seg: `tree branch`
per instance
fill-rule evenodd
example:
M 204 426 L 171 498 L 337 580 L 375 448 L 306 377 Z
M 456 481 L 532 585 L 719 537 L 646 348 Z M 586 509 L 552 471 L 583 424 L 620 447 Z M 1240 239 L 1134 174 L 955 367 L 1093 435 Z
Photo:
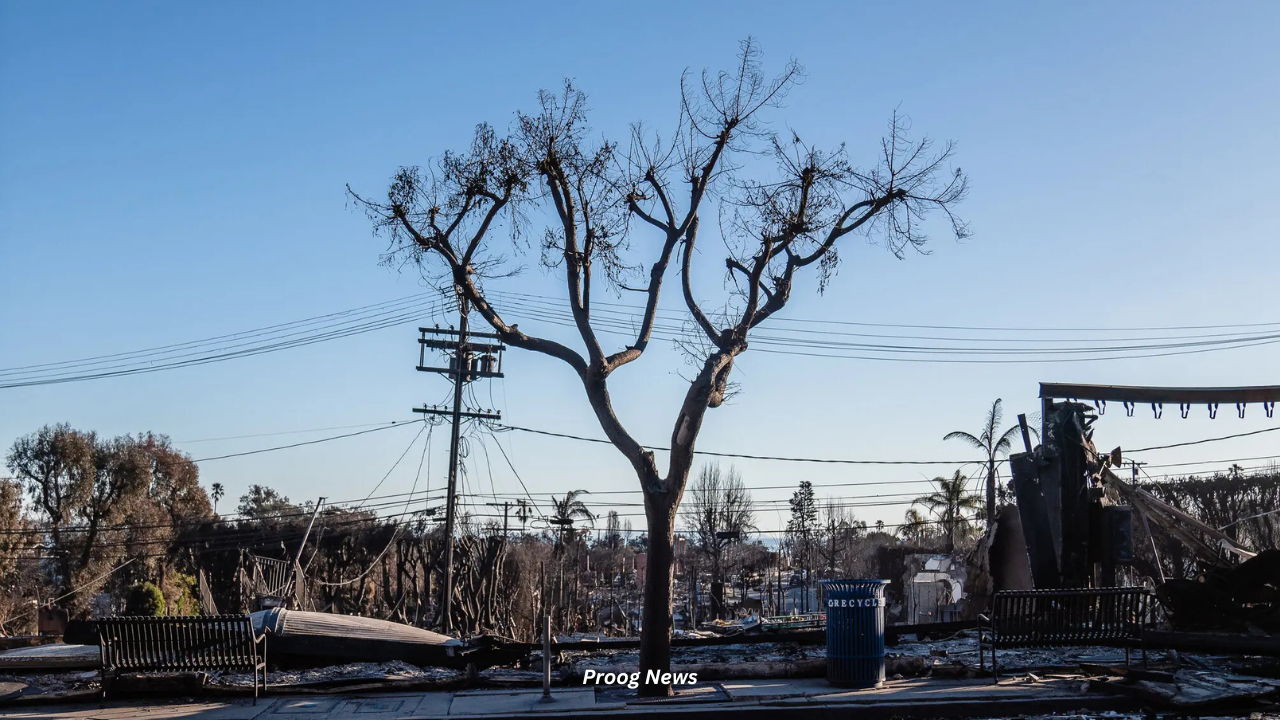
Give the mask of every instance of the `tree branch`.
M 698 325 L 712 343 L 719 347 L 721 342 L 721 334 L 708 319 L 698 304 L 693 295 L 691 283 L 691 263 L 698 223 L 695 217 L 685 237 L 681 271 L 683 295 L 687 307 Z
M 650 270 L 650 279 L 647 291 L 646 304 L 641 326 L 635 342 L 631 346 L 608 357 L 605 362 L 607 373 L 638 358 L 647 347 L 656 318 L 656 312 L 663 279 L 679 237 L 672 229 L 668 228 L 662 251 Z
M 583 289 L 583 271 L 587 261 L 586 255 L 580 251 L 577 241 L 577 218 L 571 188 L 557 158 L 552 154 L 542 160 L 544 178 L 548 184 L 564 233 L 564 244 L 563 255 L 566 265 L 566 280 L 571 312 L 580 335 L 587 348 L 590 362 L 596 365 L 604 365 L 603 351 L 591 325 Z
M 462 265 L 470 265 L 475 252 L 486 235 L 492 222 L 506 205 L 510 195 L 509 188 L 506 195 L 500 198 L 494 198 L 479 227 L 473 235 L 461 259 Z
M 425 237 L 409 220 L 403 207 L 397 206 L 392 208 L 395 218 L 412 237 L 416 245 L 425 251 L 436 250 L 452 266 L 457 265 L 457 259 L 448 243 L 447 238 L 438 232 L 435 240 Z

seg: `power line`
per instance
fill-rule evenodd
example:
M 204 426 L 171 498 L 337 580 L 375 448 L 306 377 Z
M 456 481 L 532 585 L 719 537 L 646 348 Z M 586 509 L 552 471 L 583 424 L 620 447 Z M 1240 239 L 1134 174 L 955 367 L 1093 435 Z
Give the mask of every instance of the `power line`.
M 1280 426 L 1259 430 L 1191 441 L 1164 445 L 1141 448 L 1125 451 L 1130 453 L 1134 453 L 1190 446 L 1255 435 L 1272 432 L 1280 430 Z
M 771 317 L 767 330 L 753 333 L 752 342 L 760 353 L 861 360 L 945 363 L 1033 363 L 1161 357 L 1259 346 L 1280 342 L 1280 322 L 1231 324 L 1100 328 L 1052 328 L 905 324 Z M 222 361 L 288 349 L 392 327 L 440 310 L 440 301 L 431 293 L 421 293 L 392 300 L 245 331 L 144 349 L 0 369 L 0 389 L 65 383 L 156 372 Z M 517 313 L 525 313 L 533 320 L 568 327 L 576 325 L 561 299 L 531 294 L 495 292 L 492 296 Z M 593 321 L 600 333 L 635 335 L 641 308 L 635 305 L 594 301 Z M 839 331 L 830 328 L 843 327 L 941 330 L 956 333 L 1128 333 L 1127 337 L 1000 338 Z M 677 340 L 690 336 L 686 313 L 660 310 L 654 328 L 654 337 Z M 930 345 L 836 341 L 833 337 L 926 341 Z M 1132 337 L 1134 333 L 1211 330 L 1224 332 Z M 1004 345 L 1022 342 L 1023 347 L 981 347 L 985 344 Z M 1056 344 L 1064 347 L 1037 347 Z
M 975 460 L 857 460 L 775 456 L 695 450 L 693 454 L 715 457 L 793 462 L 842 464 L 865 465 L 952 465 L 979 462 Z M 604 439 L 587 437 L 504 424 L 492 423 L 495 429 L 516 431 L 593 443 L 611 445 L 611 441 Z M 670 451 L 670 447 L 642 446 L 649 450 Z
M 308 329 L 299 329 L 312 321 L 301 321 L 270 327 L 290 330 L 282 333 L 269 328 L 157 348 L 44 365 L 0 370 L 0 389 L 54 384 L 149 373 L 246 357 L 299 347 L 397 326 L 410 321 L 420 320 L 425 312 L 433 312 L 440 307 L 438 302 L 426 306 L 421 299 L 395 307 L 378 307 L 372 312 L 347 317 Z M 330 315 L 345 315 L 347 311 Z
M 1138 326 L 1107 328 L 1095 326 L 1089 327 L 1028 327 L 931 325 L 884 323 L 849 321 L 804 319 L 781 317 L 770 318 L 770 322 L 844 325 L 849 326 L 921 329 L 933 329 L 979 331 L 1050 332 L 1130 332 L 1244 328 L 1267 327 L 1280 327 L 1280 322 L 1233 324 L 1167 326 Z M 508 292 L 496 292 L 494 296 L 523 298 L 531 300 L 561 302 L 561 298 L 526 293 Z M 592 298 L 592 308 L 599 306 L 626 308 L 637 311 L 643 310 L 641 305 L 603 301 Z
M 189 440 L 174 440 L 174 444 L 183 445 L 222 441 L 276 436 L 349 429 L 365 428 L 395 424 L 403 421 L 386 421 L 378 423 L 368 423 L 296 430 L 270 432 Z
M 1154 468 L 1161 468 L 1184 467 L 1202 465 L 1209 465 L 1245 462 L 1280 458 L 1280 455 L 1267 455 L 1250 457 L 1200 461 L 1158 464 L 1143 464 L 1147 467 Z
M 361 505 L 365 504 L 389 477 L 412 448 L 417 441 L 430 426 L 424 422 L 418 432 L 406 447 L 402 453 L 384 475 L 374 486 L 362 502 Z M 430 435 L 423 447 L 429 447 Z
M 198 463 L 252 455 L 318 444 L 382 431 L 398 427 L 410 426 L 409 420 L 398 424 L 383 426 L 355 432 L 273 447 L 196 459 L 192 461 Z
M 994 348 L 834 342 L 773 335 L 758 331 L 750 338 L 758 352 L 793 355 L 850 359 L 921 362 L 972 363 L 1032 363 L 1137 358 L 1189 354 L 1280 342 L 1280 333 L 1273 332 L 1264 334 L 1227 333 L 1218 335 L 1185 336 L 1197 340 L 1190 342 L 1080 347 L 1080 339 L 1031 340 L 1040 343 L 1069 343 L 1067 348 Z M 531 319 L 565 327 L 576 328 L 575 319 L 558 304 L 550 307 L 515 300 L 506 304 L 528 314 Z M 592 319 L 593 328 L 603 333 L 633 336 L 639 324 L 638 318 L 599 317 L 598 309 Z M 966 354 L 971 355 L 1058 355 L 1067 357 L 1047 358 L 1020 358 L 1011 360 L 923 358 L 900 357 L 904 355 Z M 687 325 L 673 326 L 659 322 L 654 324 L 653 336 L 680 341 L 698 333 Z M 840 352 L 804 352 L 795 348 L 825 349 L 831 351 L 862 350 L 873 355 L 851 355 Z M 993 342 L 993 339 L 945 338 L 952 341 L 969 342 Z M 1113 354 L 1089 358 L 1075 356 L 1101 353 Z M 1133 342 L 1154 340 L 1159 338 L 1133 338 Z M 759 348 L 760 345 L 782 347 L 786 349 Z M 1106 342 L 1124 341 L 1122 337 Z M 1159 353 L 1154 350 L 1171 350 Z
M 695 450 L 694 455 L 752 460 L 833 464 L 889 466 L 965 465 L 980 461 L 972 459 L 928 460 L 872 460 L 764 455 L 703 450 Z M 365 430 L 279 446 L 198 459 L 194 461 L 198 463 L 257 454 L 323 443 L 407 425 L 410 421 L 391 421 L 391 423 Z M 514 431 L 604 445 L 612 445 L 610 440 L 506 424 L 490 423 L 491 430 Z M 1272 432 L 1280 429 L 1276 427 L 1254 431 L 1179 443 L 1127 450 L 1131 453 L 1146 452 L 1202 444 Z M 669 447 L 645 446 L 646 449 L 668 452 Z M 997 463 L 1005 463 L 1007 459 L 997 459 Z M 1218 461 L 1205 461 L 1206 464 Z
M 234 515 L 195 519 L 179 522 L 156 523 L 143 525 L 132 523 L 125 523 L 116 525 L 98 526 L 96 530 L 101 533 L 144 530 L 175 529 L 208 525 L 222 525 L 286 521 L 294 518 L 307 517 L 312 514 L 310 510 L 258 516 L 256 515 L 242 516 L 237 519 Z M 337 504 L 330 504 L 329 509 L 336 512 L 349 513 L 369 512 L 401 504 L 399 498 L 404 497 L 405 492 L 392 495 L 380 496 L 380 498 L 397 498 L 376 503 L 368 503 L 357 506 L 345 506 Z M 44 535 L 50 532 L 49 528 L 35 528 L 0 530 L 0 536 L 9 535 Z M 78 533 L 94 529 L 87 525 L 60 525 L 59 530 L 66 533 Z M 443 499 L 443 495 L 432 496 L 422 495 L 423 500 Z M 359 522 L 370 518 L 358 518 L 352 521 Z
M 230 340 L 239 340 L 277 332 L 284 329 L 290 329 L 336 318 L 405 305 L 407 303 L 418 304 L 424 301 L 430 294 L 425 292 L 410 296 L 299 320 L 197 340 L 131 351 L 87 357 L 73 360 L 13 367 L 0 369 L 0 376 L 18 374 L 22 371 L 40 370 L 63 367 L 96 364 L 102 361 L 145 356 L 164 355 L 176 350 L 181 350 L 203 345 L 218 344 Z

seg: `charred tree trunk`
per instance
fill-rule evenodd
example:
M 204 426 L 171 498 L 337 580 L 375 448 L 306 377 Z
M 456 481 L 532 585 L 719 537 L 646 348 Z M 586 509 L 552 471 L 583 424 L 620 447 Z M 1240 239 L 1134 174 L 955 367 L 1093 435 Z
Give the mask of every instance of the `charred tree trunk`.
M 670 645 L 672 617 L 672 592 L 674 576 L 674 534 L 675 504 L 664 498 L 651 498 L 646 494 L 649 542 L 648 562 L 645 579 L 645 588 L 640 650 L 640 667 L 643 674 L 653 670 L 665 673 L 670 667 Z M 669 685 L 644 683 L 643 676 L 639 691 L 641 696 L 664 696 L 672 693 Z

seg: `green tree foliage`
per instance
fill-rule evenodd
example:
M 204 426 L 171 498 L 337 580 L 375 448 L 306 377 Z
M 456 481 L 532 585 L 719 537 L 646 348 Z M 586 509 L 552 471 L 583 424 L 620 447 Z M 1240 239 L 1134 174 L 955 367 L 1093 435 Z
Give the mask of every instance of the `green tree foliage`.
M 198 483 L 198 469 L 188 456 L 173 449 L 168 437 L 150 433 L 138 436 L 124 435 L 108 439 L 61 424 L 47 426 L 15 442 L 6 457 L 7 466 L 25 489 L 37 521 L 47 533 L 53 559 L 50 570 L 56 594 L 77 593 L 65 601 L 74 612 L 86 610 L 85 598 L 107 581 L 94 579 L 109 575 L 133 549 L 145 548 L 162 552 L 135 552 L 131 572 L 154 574 L 165 561 L 166 550 L 179 527 L 211 517 L 209 499 Z
M 816 536 L 819 530 L 818 515 L 819 511 L 811 481 L 801 481 L 798 489 L 794 492 L 790 502 L 791 514 L 787 527 L 788 537 L 800 566 L 806 589 L 808 586 L 808 572 L 814 565 L 814 555 Z M 807 590 L 803 601 L 808 602 Z
M 18 562 L 21 552 L 36 541 L 28 532 L 32 529 L 32 523 L 23 510 L 23 489 L 20 482 L 7 479 L 0 479 L 0 582 L 7 581 L 18 569 Z
M 165 579 L 165 586 L 162 591 L 170 606 L 169 610 L 172 614 L 181 616 L 201 614 L 198 593 L 198 582 L 196 576 L 188 573 L 170 573 Z
M 126 615 L 145 616 L 161 616 L 165 614 L 165 600 L 162 591 L 153 583 L 149 581 L 133 585 L 129 590 L 127 598 L 125 611 Z
M 790 501 L 791 516 L 788 523 L 788 532 L 800 536 L 810 536 L 815 532 L 818 526 L 818 507 L 811 481 L 801 481 L 798 488 L 794 493 Z
M 254 484 L 239 499 L 237 510 L 241 520 L 247 521 L 278 518 L 282 516 L 296 515 L 302 513 L 302 508 L 291 503 L 288 497 L 282 495 L 273 489 L 262 485 Z

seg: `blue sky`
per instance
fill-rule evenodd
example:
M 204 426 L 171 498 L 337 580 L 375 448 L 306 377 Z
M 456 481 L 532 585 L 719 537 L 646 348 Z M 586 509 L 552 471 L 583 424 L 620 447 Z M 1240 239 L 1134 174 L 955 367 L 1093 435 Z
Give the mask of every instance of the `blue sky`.
M 345 186 L 380 194 L 394 170 L 463 145 L 480 120 L 502 127 L 542 89 L 571 76 L 590 95 L 594 127 L 616 138 L 636 119 L 662 127 L 674 119 L 681 70 L 731 64 L 739 39 L 756 36 L 774 69 L 793 56 L 809 70 L 807 80 L 771 119 L 820 145 L 847 142 L 853 159 L 870 161 L 887 117 L 898 107 L 921 133 L 955 141 L 973 192 L 960 210 L 975 234 L 960 244 L 936 232 L 930 255 L 898 260 L 872 246 L 849 248 L 834 286 L 821 297 L 807 281 L 788 308 L 788 317 L 894 323 L 1058 327 L 1117 327 L 1276 322 L 1280 177 L 1280 51 L 1274 42 L 1280 7 L 1272 3 L 871 4 L 839 3 L 452 4 L 388 3 L 225 4 L 1 2 L 0 30 L 0 368 L 50 362 L 210 337 L 419 293 L 418 279 L 377 265 L 382 244 L 344 196 Z M 1275 385 L 1280 347 L 1263 347 L 1176 357 L 1057 364 L 947 365 L 748 355 L 738 364 L 742 395 L 710 415 L 698 447 L 717 451 L 846 458 L 929 459 L 968 456 L 941 436 L 977 426 L 991 400 L 1002 396 L 1010 414 L 1035 411 L 1038 380 L 1157 385 Z M 324 436 L 333 432 L 202 442 L 214 438 L 389 421 L 447 392 L 441 379 L 414 372 L 416 332 L 407 326 L 253 358 L 143 376 L 0 391 L 0 445 L 58 420 L 107 434 L 152 430 L 168 434 L 197 458 Z M 201 464 L 202 478 L 238 495 L 251 483 L 266 483 L 294 497 L 362 498 L 402 454 L 415 430 L 397 429 L 321 445 Z M 600 436 L 573 375 L 553 360 L 512 352 L 492 398 L 514 425 Z M 628 465 L 609 447 L 510 433 L 503 445 L 534 496 L 581 487 L 598 491 L 634 489 Z M 642 441 L 663 444 L 683 390 L 681 358 L 665 344 L 614 377 L 619 413 Z M 1140 447 L 1274 426 L 1255 407 L 1242 422 L 1226 409 L 1211 423 L 1199 407 L 1188 420 L 1112 411 L 1099 424 L 1099 444 Z M 921 480 L 948 469 L 858 468 L 738 461 L 749 485 L 900 481 L 901 485 L 831 489 L 839 497 L 924 490 Z M 1274 434 L 1145 456 L 1152 464 L 1275 455 Z M 468 489 L 513 494 L 520 485 L 491 445 L 489 465 L 474 451 Z M 447 453 L 444 432 L 436 432 L 419 486 L 441 487 Z M 502 289 L 554 296 L 558 281 L 533 266 Z M 415 450 L 387 479 L 380 492 L 407 492 L 423 457 Z M 896 521 L 904 506 L 859 508 L 863 519 Z M 760 524 L 776 528 L 782 515 L 769 509 Z M 701 283 L 709 297 L 719 290 L 711 273 Z M 760 501 L 787 497 L 779 490 L 757 492 Z

